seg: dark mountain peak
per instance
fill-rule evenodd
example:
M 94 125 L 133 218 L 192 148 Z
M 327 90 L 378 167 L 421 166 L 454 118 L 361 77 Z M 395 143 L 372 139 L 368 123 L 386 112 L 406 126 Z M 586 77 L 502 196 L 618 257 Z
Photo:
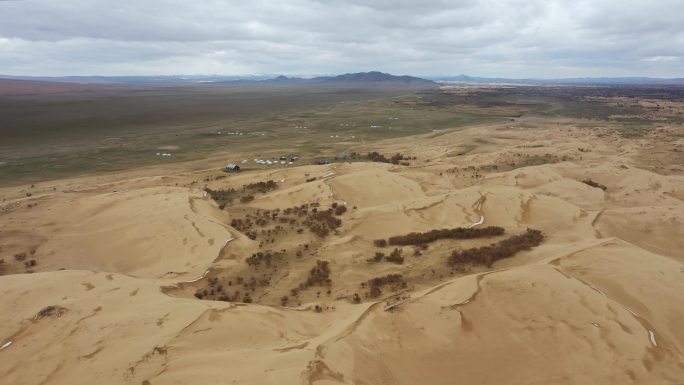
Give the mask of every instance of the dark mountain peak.
M 313 80 L 323 82 L 352 82 L 375 83 L 381 82 L 384 83 L 388 82 L 399 83 L 409 83 L 432 84 L 432 81 L 416 77 L 408 76 L 407 75 L 399 76 L 394 75 L 377 71 L 372 71 L 368 72 L 348 73 L 335 76 L 320 77 L 312 79 Z

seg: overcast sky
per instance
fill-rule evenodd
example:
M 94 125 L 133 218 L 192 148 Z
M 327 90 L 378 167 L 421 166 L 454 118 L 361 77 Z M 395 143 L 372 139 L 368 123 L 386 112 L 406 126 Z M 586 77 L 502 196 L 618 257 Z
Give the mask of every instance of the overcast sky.
M 294 75 L 326 74 L 376 70 L 398 74 L 425 75 L 467 74 L 477 76 L 535 77 L 632 76 L 684 77 L 684 0 L 434 0 L 275 0 L 271 1 L 255 0 L 0 0 L 0 74 L 33 75 L 279 74 Z

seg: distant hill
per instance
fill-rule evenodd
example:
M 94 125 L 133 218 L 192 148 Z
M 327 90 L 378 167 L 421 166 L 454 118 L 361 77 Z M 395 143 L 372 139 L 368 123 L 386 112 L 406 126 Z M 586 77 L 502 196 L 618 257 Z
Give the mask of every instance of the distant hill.
M 324 76 L 309 78 L 279 76 L 268 79 L 251 80 L 249 79 L 229 80 L 220 83 L 247 84 L 253 83 L 266 84 L 367 84 L 390 85 L 397 85 L 417 87 L 432 87 L 437 86 L 437 83 L 431 80 L 405 75 L 401 76 L 375 71 L 368 72 L 350 73 L 332 76 Z
M 403 77 L 375 71 L 370 72 L 350 73 L 335 76 L 317 77 L 310 80 L 316 82 L 340 83 L 338 82 L 353 83 L 357 82 L 362 83 L 394 83 L 417 84 L 435 84 L 433 81 L 411 76 L 404 75 Z
M 37 77 L 0 75 L 0 79 L 37 81 L 58 83 L 93 84 L 132 84 L 165 85 L 210 84 L 214 83 L 223 84 L 245 85 L 254 84 L 372 84 L 395 85 L 424 86 L 437 86 L 433 81 L 411 76 L 398 76 L 376 71 L 367 72 L 350 73 L 334 76 L 325 76 L 309 78 L 278 76 L 242 76 L 200 75 L 187 76 L 183 75 L 157 76 L 75 76 L 57 77 Z
M 415 87 L 437 87 L 437 82 L 476 83 L 544 84 L 607 85 L 684 85 L 684 78 L 621 77 L 606 77 L 560 78 L 552 79 L 530 78 L 477 77 L 465 75 L 454 75 L 434 76 L 423 78 L 405 75 L 401 76 L 375 71 L 370 71 L 308 78 L 279 75 L 251 75 L 237 76 L 215 75 L 175 75 L 153 76 L 70 76 L 60 77 L 0 75 L 0 79 L 11 80 L 24 80 L 57 83 L 84 84 L 92 85 L 99 84 L 139 85 L 158 86 L 171 86 L 201 84 L 226 84 L 239 85 L 262 84 L 366 84 L 401 85 Z
M 509 78 L 502 78 L 474 77 L 466 75 L 457 75 L 455 76 L 441 76 L 429 77 L 432 81 L 442 82 L 487 83 L 535 84 L 549 84 L 604 85 L 618 85 L 622 84 L 627 85 L 684 85 L 684 78 L 662 78 L 640 77 L 602 77 L 564 78 L 550 79 L 528 78 L 517 79 Z

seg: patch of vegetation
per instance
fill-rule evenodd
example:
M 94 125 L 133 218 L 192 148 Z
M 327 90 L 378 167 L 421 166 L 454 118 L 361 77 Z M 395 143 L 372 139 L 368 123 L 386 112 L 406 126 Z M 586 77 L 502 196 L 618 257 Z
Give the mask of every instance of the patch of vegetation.
M 420 232 L 413 232 L 405 235 L 389 237 L 387 244 L 394 246 L 419 245 L 428 243 L 442 239 L 468 239 L 498 236 L 504 234 L 504 228 L 496 226 L 489 226 L 485 227 L 469 228 L 460 227 L 449 229 L 437 229 L 422 233 Z M 373 242 L 376 246 L 384 243 L 377 240 Z
M 653 132 L 655 130 L 652 128 L 640 126 L 634 126 L 626 125 L 615 129 L 615 132 L 621 137 L 627 139 L 636 139 L 641 138 Z
M 372 263 L 378 263 L 384 261 L 382 260 L 389 262 L 399 264 L 403 264 L 405 258 L 402 256 L 403 250 L 396 248 L 388 255 L 386 255 L 382 252 L 376 252 L 372 258 L 367 259 L 367 262 Z
M 568 155 L 562 155 L 560 156 L 548 153 L 546 154 L 534 154 L 514 153 L 504 157 L 500 157 L 495 163 L 479 166 L 457 167 L 447 169 L 446 173 L 467 176 L 474 178 L 483 178 L 483 173 L 494 172 L 501 172 L 514 170 L 519 168 L 549 164 L 553 164 L 573 160 L 574 158 Z
M 259 266 L 262 264 L 269 268 L 274 261 L 282 261 L 284 257 L 285 253 L 283 251 L 277 252 L 269 251 L 264 252 L 258 252 L 254 253 L 246 259 L 246 263 L 251 266 Z
M 382 293 L 382 288 L 386 286 L 390 286 L 392 291 L 403 289 L 407 287 L 407 282 L 401 274 L 387 274 L 389 275 L 374 278 L 361 285 L 369 288 L 368 297 L 373 298 L 379 297 Z
M 387 245 L 387 240 L 385 239 L 377 239 L 373 241 L 374 246 L 379 247 L 386 247 Z
M 330 278 L 330 272 L 329 261 L 317 260 L 315 266 L 309 271 L 309 275 L 306 281 L 300 284 L 298 290 L 294 289 L 292 290 L 293 294 L 297 293 L 302 290 L 315 286 L 326 286 L 328 287 L 332 285 L 332 281 Z
M 253 210 L 247 209 L 248 213 L 242 216 L 231 218 L 230 225 L 253 240 L 258 238 L 263 239 L 260 247 L 267 243 L 273 243 L 277 234 L 288 234 L 287 226 L 297 234 L 301 234 L 306 228 L 323 239 L 342 225 L 342 221 L 339 217 L 343 215 L 347 210 L 346 206 L 335 203 L 328 209 L 322 210 L 319 203 L 315 202 L 285 209 L 264 210 L 260 209 Z
M 335 209 L 330 208 L 326 210 L 320 211 L 314 208 L 308 215 L 303 224 L 307 226 L 310 231 L 322 238 L 326 237 L 332 231 L 341 226 L 342 222 L 340 219 L 335 216 Z
M 239 195 L 239 190 L 233 188 L 216 190 L 211 189 L 207 187 L 203 190 L 219 205 L 219 209 L 223 209 L 227 204 L 231 204 L 235 198 Z
M 214 190 L 209 188 L 205 188 L 204 191 L 218 204 L 221 209 L 225 208 L 226 205 L 230 205 L 234 199 L 239 198 L 241 203 L 248 203 L 254 199 L 254 194 L 259 193 L 263 194 L 278 188 L 276 181 L 270 180 L 269 181 L 252 183 L 244 185 L 239 189 L 231 188 Z
M 36 320 L 40 320 L 44 318 L 51 317 L 55 316 L 60 317 L 67 311 L 65 308 L 57 306 L 51 305 L 47 306 L 42 309 L 35 315 L 34 319 Z
M 415 157 L 411 158 L 400 153 L 396 153 L 389 158 L 377 152 L 373 151 L 368 153 L 366 157 L 371 161 L 374 162 L 389 163 L 397 165 L 401 164 L 406 166 L 411 165 L 407 161 L 412 159 L 416 159 Z
M 378 263 L 382 261 L 383 261 L 386 256 L 383 252 L 376 252 L 374 256 L 374 257 L 367 259 L 366 261 L 370 263 Z
M 404 258 L 402 255 L 402 250 L 397 248 L 395 248 L 389 256 L 385 257 L 385 261 L 397 264 L 403 264 L 404 260 Z
M 544 236 L 540 230 L 529 229 L 521 235 L 515 235 L 490 246 L 479 247 L 462 250 L 453 251 L 448 260 L 448 264 L 453 267 L 457 267 L 464 264 L 471 263 L 484 265 L 490 267 L 495 261 L 513 256 L 520 251 L 528 250 L 539 245 L 543 241 Z
M 265 274 L 259 278 L 253 276 L 248 279 L 238 276 L 234 280 L 228 280 L 224 277 L 208 277 L 206 286 L 195 291 L 194 296 L 198 299 L 226 301 L 227 302 L 239 302 L 252 303 L 252 298 L 250 293 L 254 293 L 258 287 L 267 287 L 271 285 L 270 277 Z M 237 290 L 228 291 L 229 288 L 233 288 L 238 285 L 242 286 L 243 291 Z
M 572 160 L 569 156 L 565 155 L 559 156 L 551 154 L 537 155 L 527 155 L 520 156 L 518 160 L 507 163 L 508 169 L 512 170 L 524 167 L 544 165 L 547 164 L 553 164 L 557 163 Z
M 590 179 L 587 179 L 582 181 L 583 183 L 595 188 L 599 188 L 605 191 L 607 190 L 607 188 L 606 186 L 594 181 Z
M 338 205 L 337 203 L 333 203 L 332 208 L 333 206 L 335 216 L 339 216 L 343 214 L 347 211 L 347 209 L 346 205 Z
M 258 182 L 247 184 L 242 186 L 242 189 L 254 192 L 262 193 L 262 194 L 276 189 L 278 187 L 277 183 L 273 180 L 269 180 L 265 182 Z

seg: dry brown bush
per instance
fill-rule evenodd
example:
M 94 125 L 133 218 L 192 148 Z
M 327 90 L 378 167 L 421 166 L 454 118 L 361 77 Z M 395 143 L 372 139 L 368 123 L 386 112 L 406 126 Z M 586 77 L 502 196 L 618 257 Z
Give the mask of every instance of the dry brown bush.
M 387 240 L 383 239 L 377 239 L 373 241 L 374 246 L 379 247 L 386 247 L 387 245 Z
M 414 232 L 405 235 L 389 237 L 388 242 L 389 245 L 398 245 L 402 246 L 411 245 L 420 245 L 443 239 L 468 239 L 498 236 L 504 234 L 505 230 L 501 227 L 495 226 L 488 226 L 479 228 L 468 228 L 460 227 L 449 229 L 438 229 L 429 231 L 424 233 Z M 374 243 L 376 245 L 377 239 Z
M 607 190 L 607 188 L 606 186 L 594 181 L 590 179 L 585 179 L 587 180 L 583 180 L 582 182 L 590 186 L 595 188 L 599 188 L 605 191 Z
M 300 284 L 300 289 L 305 289 L 314 286 L 329 286 L 333 283 L 329 277 L 330 273 L 329 261 L 318 260 L 313 268 L 309 271 L 309 275 L 307 279 L 304 283 Z
M 448 260 L 448 264 L 453 267 L 468 263 L 473 263 L 491 266 L 494 261 L 510 257 L 521 251 L 530 249 L 537 246 L 543 241 L 544 236 L 540 230 L 528 229 L 524 234 L 512 236 L 493 245 L 462 250 L 453 251 Z
M 396 290 L 400 288 L 404 288 L 408 285 L 404 278 L 401 274 L 387 274 L 389 275 L 374 278 L 366 282 L 369 288 L 369 297 L 374 298 L 379 297 L 382 293 L 381 288 L 387 285 L 391 285 L 392 290 Z

